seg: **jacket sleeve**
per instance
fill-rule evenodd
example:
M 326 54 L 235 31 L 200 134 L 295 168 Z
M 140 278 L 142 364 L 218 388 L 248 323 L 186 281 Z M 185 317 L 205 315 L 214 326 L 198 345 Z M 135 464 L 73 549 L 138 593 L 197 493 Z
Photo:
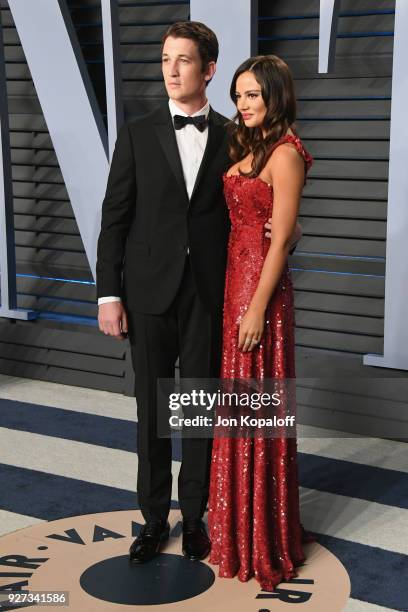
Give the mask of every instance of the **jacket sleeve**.
M 116 142 L 107 183 L 106 192 L 102 206 L 101 227 L 97 247 L 96 279 L 97 297 L 122 295 L 122 270 L 126 241 L 135 207 L 136 195 L 136 185 L 134 156 L 128 127 L 125 123 L 120 129 Z

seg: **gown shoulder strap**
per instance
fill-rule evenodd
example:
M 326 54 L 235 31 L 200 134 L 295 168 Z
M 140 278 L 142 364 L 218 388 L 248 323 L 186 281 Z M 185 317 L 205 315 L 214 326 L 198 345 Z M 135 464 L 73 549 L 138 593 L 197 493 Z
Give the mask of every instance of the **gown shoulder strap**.
M 305 149 L 301 140 L 297 135 L 286 134 L 279 139 L 274 145 L 272 149 L 271 154 L 279 145 L 286 143 L 291 143 L 295 146 L 297 150 L 304 160 L 305 166 L 305 171 L 307 172 L 313 164 L 313 158 L 309 152 Z

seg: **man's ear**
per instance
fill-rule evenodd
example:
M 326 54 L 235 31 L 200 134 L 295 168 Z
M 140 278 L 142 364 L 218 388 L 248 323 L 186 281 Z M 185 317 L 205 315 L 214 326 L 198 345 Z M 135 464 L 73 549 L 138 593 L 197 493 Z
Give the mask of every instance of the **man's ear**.
M 207 82 L 208 83 L 213 77 L 216 71 L 216 62 L 212 61 L 208 63 L 205 79 Z

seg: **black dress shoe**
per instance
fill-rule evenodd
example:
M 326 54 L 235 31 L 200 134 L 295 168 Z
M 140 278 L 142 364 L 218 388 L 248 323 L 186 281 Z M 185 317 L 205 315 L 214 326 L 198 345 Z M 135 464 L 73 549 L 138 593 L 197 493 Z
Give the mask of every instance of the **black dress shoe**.
M 206 532 L 204 522 L 200 519 L 183 519 L 182 551 L 184 556 L 193 561 L 205 559 L 210 552 L 211 546 L 210 541 Z
M 145 525 L 141 529 L 140 533 L 129 549 L 129 560 L 133 563 L 144 563 L 155 557 L 159 552 L 161 544 L 169 538 L 169 533 L 170 527 L 168 522 L 164 521 L 147 521 Z

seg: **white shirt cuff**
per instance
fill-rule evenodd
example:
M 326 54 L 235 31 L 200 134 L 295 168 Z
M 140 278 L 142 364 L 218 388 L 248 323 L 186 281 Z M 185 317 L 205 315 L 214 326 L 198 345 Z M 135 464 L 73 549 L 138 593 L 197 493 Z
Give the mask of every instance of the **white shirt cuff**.
M 121 298 L 117 296 L 105 296 L 107 297 L 102 297 L 98 298 L 98 306 L 107 303 L 121 301 Z

